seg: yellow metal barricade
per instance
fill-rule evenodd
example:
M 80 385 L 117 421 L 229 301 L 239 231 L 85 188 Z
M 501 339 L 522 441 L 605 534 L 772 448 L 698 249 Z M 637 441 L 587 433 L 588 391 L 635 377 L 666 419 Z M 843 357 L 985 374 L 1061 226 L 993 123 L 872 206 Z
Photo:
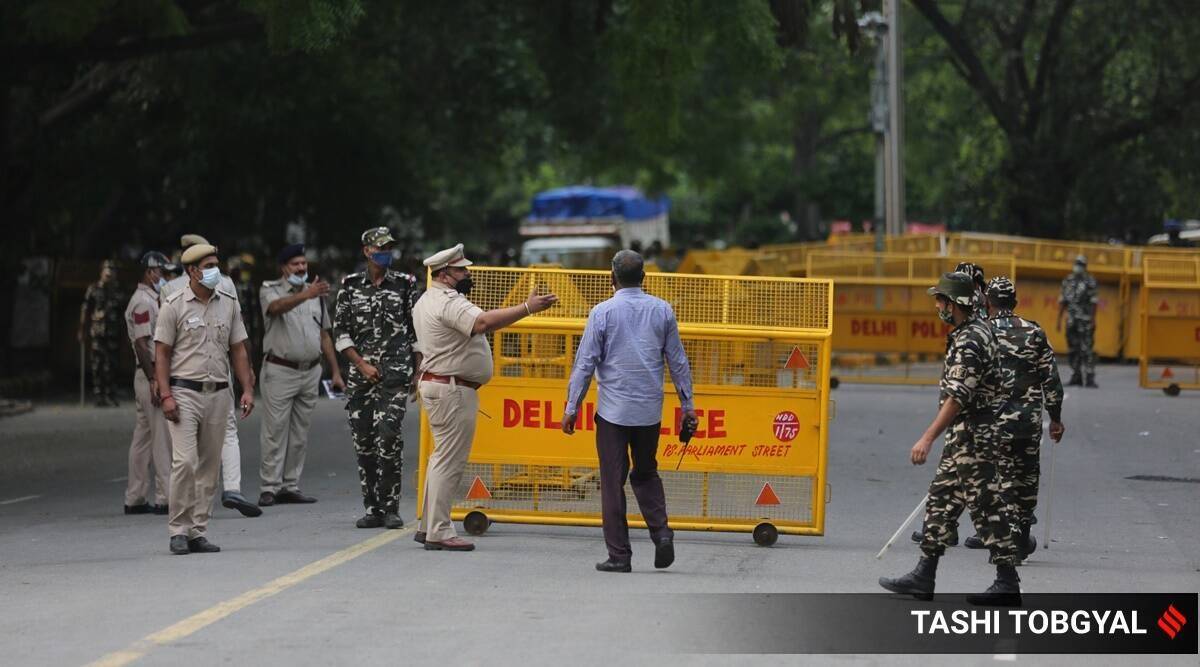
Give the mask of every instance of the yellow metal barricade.
M 645 290 L 673 304 L 691 367 L 699 428 L 686 450 L 679 445 L 680 410 L 673 386 L 666 384 L 658 467 L 666 492 L 671 525 L 675 529 L 753 532 L 759 544 L 772 544 L 778 534 L 823 535 L 829 407 L 828 392 L 833 288 L 829 280 L 662 274 L 647 274 Z M 477 535 L 493 522 L 597 526 L 601 524 L 595 439 L 595 382 L 580 411 L 576 434 L 568 437 L 560 432 L 569 376 L 589 310 L 613 294 L 608 272 L 473 267 L 472 300 L 485 310 L 523 303 L 532 287 L 559 295 L 559 306 L 491 335 L 495 367 L 494 379 L 479 390 L 480 408 L 472 451 L 451 514 Z M 432 441 L 426 417 L 422 414 L 419 488 L 422 492 Z M 634 498 L 629 497 L 630 525 L 643 526 Z
M 1010 256 L 947 256 L 928 254 L 814 252 L 808 254 L 808 275 L 815 278 L 832 278 L 835 283 L 835 311 L 832 343 L 834 354 L 831 372 L 836 384 L 841 381 L 892 384 L 935 384 L 939 378 L 945 350 L 945 340 L 950 327 L 939 320 L 933 300 L 925 291 L 944 273 L 953 270 L 959 262 L 968 261 L 980 265 L 988 276 L 1005 275 L 1017 282 L 1015 260 Z
M 1177 395 L 1181 389 L 1200 389 L 1200 257 L 1186 258 L 1147 257 L 1143 261 L 1143 276 L 1139 302 L 1140 322 L 1139 384 L 1144 388 L 1161 388 L 1169 395 Z

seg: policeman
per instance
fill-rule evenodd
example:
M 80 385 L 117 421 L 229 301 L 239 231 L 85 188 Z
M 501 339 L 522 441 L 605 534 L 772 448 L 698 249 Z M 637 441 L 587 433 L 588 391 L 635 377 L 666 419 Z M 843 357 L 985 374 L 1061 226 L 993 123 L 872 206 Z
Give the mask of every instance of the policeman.
M 961 272 L 946 273 L 927 293 L 936 297 L 939 318 L 954 326 L 947 339 L 947 351 L 941 380 L 938 415 L 911 449 L 912 464 L 924 464 L 934 441 L 944 431 L 948 432 L 935 476 L 929 487 L 921 549 L 924 554 L 913 571 L 896 579 L 881 577 L 879 583 L 887 590 L 927 600 L 933 597 L 937 563 L 948 544 L 948 536 L 966 506 L 977 531 L 991 551 L 991 560 L 997 567 L 997 579 L 983 594 L 966 597 L 971 604 L 1009 605 L 1020 604 L 1021 596 L 1015 563 L 1016 555 L 1008 510 L 998 488 L 996 467 L 999 443 L 996 419 L 1004 402 L 998 363 L 998 346 L 993 328 L 976 314 L 975 289 L 971 277 Z
M 1038 494 L 1040 449 L 1043 407 L 1051 418 L 1049 433 L 1053 442 L 1059 442 L 1065 431 L 1061 416 L 1063 391 L 1053 350 L 1043 329 L 1035 322 L 1014 315 L 1017 300 L 1015 286 L 1006 276 L 992 278 L 987 291 L 991 314 L 990 321 L 997 335 L 1003 392 L 1007 400 L 998 420 L 1005 445 L 1002 449 L 999 468 L 1001 489 L 1005 496 L 1013 520 L 1019 559 L 1023 559 L 1036 550 L 1036 540 L 1031 534 Z M 984 548 L 984 543 L 977 535 L 965 541 L 967 548 Z
M 358 528 L 401 528 L 404 523 L 398 508 L 401 485 L 403 442 L 402 424 L 417 362 L 412 348 L 416 340 L 412 320 L 412 310 L 419 296 L 415 276 L 390 269 L 394 240 L 387 227 L 374 227 L 361 235 L 362 251 L 367 260 L 367 271 L 346 275 L 334 303 L 335 348 L 346 357 L 350 365 L 346 406 L 356 454 L 365 514 L 355 523 Z
M 255 266 L 255 260 L 252 254 L 244 253 L 238 256 L 230 258 L 227 264 L 229 279 L 234 284 L 248 336 L 247 342 L 248 352 L 253 363 L 259 360 L 257 354 L 261 349 L 263 325 L 258 291 L 253 288 L 252 277 Z
M 221 465 L 223 486 L 222 505 L 227 508 L 236 510 L 248 517 L 259 517 L 263 511 L 240 493 L 241 473 L 241 458 L 236 416 L 232 404 L 232 388 L 231 390 L 231 406 L 227 421 L 225 438 L 221 456 Z M 160 303 L 164 303 L 169 296 L 185 288 L 189 283 L 189 277 L 186 273 L 164 285 L 160 293 Z M 181 237 L 180 241 L 183 252 L 197 244 L 209 244 L 204 237 L 194 234 L 186 234 Z M 227 275 L 219 274 L 219 286 L 222 291 L 237 295 L 236 287 L 231 279 Z M 239 310 L 244 310 L 239 302 L 238 303 Z M 252 352 L 247 346 L 247 355 Z
M 141 257 L 142 276 L 125 310 L 125 323 L 135 358 L 134 387 L 136 420 L 128 457 L 128 481 L 125 495 L 124 514 L 167 514 L 167 497 L 171 466 L 171 449 L 167 423 L 159 405 L 157 380 L 155 374 L 153 336 L 159 310 L 158 293 L 164 283 L 163 271 L 170 261 L 161 252 L 149 251 Z M 152 478 L 155 488 L 153 507 L 148 502 Z M 152 464 L 154 473 L 153 479 L 149 473 Z
M 1072 273 L 1062 281 L 1059 310 L 1055 329 L 1062 332 L 1063 316 L 1067 318 L 1066 336 L 1069 350 L 1068 357 L 1073 373 L 1067 385 L 1083 385 L 1096 389 L 1094 343 L 1096 305 L 1098 301 L 1096 280 L 1086 271 L 1087 258 L 1080 254 L 1075 260 Z
M 303 494 L 298 485 L 304 463 L 311 416 L 317 402 L 322 353 L 332 369 L 332 385 L 340 390 L 344 387 L 329 331 L 330 318 L 322 297 L 330 292 L 328 283 L 318 278 L 312 283 L 307 282 L 308 265 L 303 244 L 293 244 L 282 249 L 278 256 L 281 278 L 262 282 L 259 299 L 265 324 L 264 359 L 260 381 L 264 407 L 261 431 L 260 506 L 269 506 L 279 503 L 313 503 L 317 498 Z
M 85 341 L 85 336 L 90 337 L 91 364 L 94 394 L 97 407 L 116 406 L 114 372 L 118 359 L 118 346 L 123 298 L 116 283 L 116 264 L 110 259 L 102 263 L 99 281 L 90 285 L 87 289 L 81 306 L 78 339 L 82 346 Z
M 474 434 L 479 401 L 477 392 L 493 375 L 493 358 L 486 334 L 508 326 L 528 316 L 548 309 L 558 301 L 555 295 L 536 295 L 536 288 L 522 304 L 484 312 L 467 298 L 473 283 L 462 243 L 426 258 L 423 263 L 431 270 L 432 282 L 417 304 L 414 314 L 421 361 L 420 395 L 435 446 L 427 462 L 421 527 L 413 538 L 428 550 L 471 551 L 475 544 L 458 537 L 450 517 L 450 508 L 466 465 Z
M 173 452 L 169 500 L 170 551 L 174 554 L 209 553 L 221 550 L 206 539 L 207 525 L 217 484 L 222 448 L 233 397 L 229 389 L 230 361 L 243 389 L 238 405 L 243 419 L 251 413 L 254 403 L 253 378 L 246 348 L 242 343 L 247 337 L 234 293 L 221 287 L 216 247 L 196 243 L 181 255 L 190 284 L 164 301 L 156 327 L 156 370 L 162 410 L 169 422 Z

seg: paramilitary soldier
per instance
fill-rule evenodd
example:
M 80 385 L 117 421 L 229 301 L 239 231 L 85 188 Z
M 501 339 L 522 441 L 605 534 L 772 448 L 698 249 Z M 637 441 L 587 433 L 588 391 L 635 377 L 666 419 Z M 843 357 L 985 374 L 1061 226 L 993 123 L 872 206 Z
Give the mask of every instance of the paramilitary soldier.
M 1003 391 L 1007 400 L 998 421 L 1004 442 L 999 463 L 1000 485 L 1012 518 L 1019 561 L 1036 551 L 1036 540 L 1031 534 L 1039 487 L 1039 463 L 1043 406 L 1051 419 L 1049 434 L 1053 442 L 1060 442 L 1065 430 L 1061 417 L 1063 390 L 1053 350 L 1043 329 L 1035 322 L 1014 315 L 1017 299 L 1015 287 L 1006 276 L 992 278 L 987 290 L 992 325 L 999 344 Z M 965 541 L 966 548 L 980 549 L 986 546 L 977 535 Z
M 241 382 L 240 413 L 244 420 L 254 407 L 254 383 L 246 346 L 242 344 L 247 337 L 235 294 L 222 288 L 216 247 L 198 243 L 188 248 L 181 256 L 190 282 L 184 289 L 169 296 L 162 305 L 155 331 L 156 351 L 155 367 L 162 410 L 169 422 L 173 454 L 169 499 L 170 552 L 174 554 L 211 553 L 221 550 L 206 539 L 207 526 L 217 485 L 228 416 L 234 399 L 229 389 L 230 365 Z
M 1086 271 L 1087 258 L 1080 254 L 1075 260 L 1072 273 L 1062 281 L 1059 311 L 1056 324 L 1057 330 L 1061 331 L 1064 313 L 1067 318 L 1066 336 L 1068 345 L 1068 358 L 1073 373 L 1067 385 L 1083 385 L 1094 388 L 1098 386 L 1095 381 L 1095 357 L 1093 349 L 1095 329 L 1095 314 L 1098 301 L 1096 280 Z
M 102 265 L 99 281 L 90 285 L 87 289 L 81 306 L 78 339 L 81 344 L 85 343 L 85 337 L 90 338 L 91 365 L 95 402 L 98 407 L 116 406 L 114 370 L 118 361 L 119 343 L 123 310 L 123 299 L 116 282 L 116 266 L 112 260 L 105 260 Z
M 141 258 L 142 276 L 125 310 L 126 327 L 135 357 L 134 388 L 136 419 L 128 457 L 128 481 L 125 495 L 124 514 L 168 514 L 168 491 L 171 472 L 171 446 L 167 423 L 159 404 L 159 391 L 155 369 L 155 349 L 153 338 L 159 311 L 159 292 L 164 284 L 163 270 L 170 262 L 166 256 L 156 251 L 149 251 Z M 155 483 L 154 504 L 148 504 L 152 479 Z M 154 475 L 149 474 L 152 466 Z
M 955 327 L 948 336 L 937 416 L 911 449 L 911 461 L 916 466 L 925 463 L 934 440 L 945 431 L 945 443 L 935 476 L 929 488 L 921 550 L 924 554 L 913 571 L 896 579 L 881 577 L 879 583 L 888 590 L 928 600 L 933 597 L 937 562 L 948 544 L 948 538 L 964 508 L 968 509 L 974 525 L 991 551 L 991 560 L 997 567 L 997 579 L 983 594 L 966 597 L 971 604 L 1017 605 L 1021 600 L 1009 514 L 997 483 L 998 433 L 996 418 L 1003 403 L 996 336 L 990 325 L 976 314 L 975 288 L 969 275 L 957 272 L 945 274 L 928 293 L 937 299 L 939 318 Z
M 345 276 L 335 302 L 334 326 L 335 347 L 350 363 L 347 408 L 358 465 L 365 513 L 355 524 L 360 528 L 399 528 L 404 525 L 398 511 L 401 482 L 403 441 L 402 424 L 417 362 L 414 356 L 415 333 L 411 313 L 419 295 L 415 276 L 390 270 L 394 240 L 387 227 L 376 227 L 363 232 L 361 240 L 367 263 L 366 271 Z

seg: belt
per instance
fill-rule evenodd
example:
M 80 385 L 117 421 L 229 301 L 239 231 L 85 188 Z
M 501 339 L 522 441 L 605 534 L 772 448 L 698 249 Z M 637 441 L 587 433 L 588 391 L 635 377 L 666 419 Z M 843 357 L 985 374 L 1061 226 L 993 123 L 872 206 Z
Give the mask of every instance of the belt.
M 170 386 L 178 387 L 204 393 L 210 393 L 223 390 L 229 387 L 229 382 L 203 382 L 171 377 L 169 381 Z
M 320 357 L 310 362 L 296 362 L 281 358 L 269 353 L 264 358 L 265 361 L 297 370 L 308 370 L 320 363 Z
M 474 382 L 460 378 L 456 376 L 447 376 L 424 372 L 421 376 L 420 380 L 440 383 L 445 384 L 455 384 L 478 390 L 481 386 L 481 383 Z

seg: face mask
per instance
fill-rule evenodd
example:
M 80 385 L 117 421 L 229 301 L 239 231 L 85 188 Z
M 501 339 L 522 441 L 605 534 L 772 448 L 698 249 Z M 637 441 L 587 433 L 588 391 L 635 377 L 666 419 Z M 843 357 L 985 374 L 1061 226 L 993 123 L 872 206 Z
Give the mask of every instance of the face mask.
M 473 286 L 473 282 L 471 276 L 468 275 L 457 282 L 455 286 L 456 291 L 463 295 L 468 295 Z
M 220 270 L 216 266 L 208 269 L 203 269 L 201 272 L 200 284 L 209 289 L 213 289 L 219 284 L 220 278 Z
M 163 277 L 159 277 L 154 285 L 156 292 L 161 292 L 161 289 L 167 284 L 167 280 Z
M 1085 270 L 1083 266 L 1079 265 L 1075 265 L 1073 268 L 1073 273 L 1077 275 L 1079 275 L 1083 274 Z
M 954 322 L 953 308 L 952 307 L 945 310 L 939 308 L 937 312 L 939 317 L 944 323 L 949 324 L 953 324 Z
M 389 268 L 393 258 L 390 251 L 380 251 L 369 254 L 371 259 L 377 266 L 383 268 Z
M 306 281 L 307 277 L 307 272 L 302 274 L 292 274 L 288 275 L 287 280 L 291 285 L 299 287 L 303 285 Z

